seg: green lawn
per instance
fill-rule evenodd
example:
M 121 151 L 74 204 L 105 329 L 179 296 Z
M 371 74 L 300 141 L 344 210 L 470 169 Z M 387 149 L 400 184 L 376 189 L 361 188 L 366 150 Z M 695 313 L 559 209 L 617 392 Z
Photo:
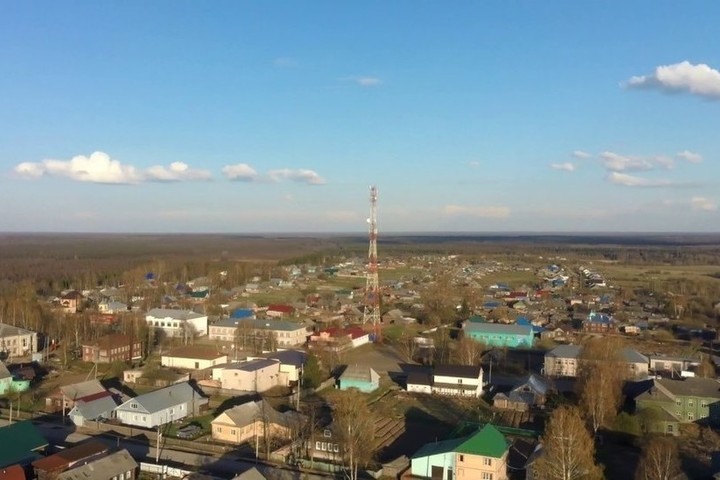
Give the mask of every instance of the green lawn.
M 185 418 L 182 423 L 172 423 L 167 425 L 165 431 L 165 435 L 169 437 L 176 437 L 178 430 L 189 425 L 197 425 L 202 428 L 203 432 L 200 436 L 212 433 L 211 432 L 211 423 L 214 418 L 214 413 L 209 413 L 201 416 Z

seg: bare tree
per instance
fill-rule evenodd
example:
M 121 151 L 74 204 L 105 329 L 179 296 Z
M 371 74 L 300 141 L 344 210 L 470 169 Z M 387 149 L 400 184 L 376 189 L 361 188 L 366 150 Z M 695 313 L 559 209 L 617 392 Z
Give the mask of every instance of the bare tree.
M 603 337 L 590 341 L 585 345 L 580 359 L 578 385 L 581 409 L 595 434 L 600 427 L 607 426 L 615 417 L 622 401 L 622 387 L 623 381 L 626 376 L 625 366 L 621 359 L 621 344 L 616 337 Z
M 551 415 L 544 434 L 541 439 L 542 449 L 542 454 L 533 465 L 534 478 L 539 478 L 545 480 L 598 480 L 603 477 L 601 468 L 594 461 L 594 444 L 593 439 L 585 424 L 577 407 L 569 406 L 560 406 Z
M 359 468 L 367 466 L 372 459 L 375 452 L 375 421 L 373 413 L 369 408 L 363 396 L 354 391 L 344 391 L 339 393 L 332 405 L 334 426 L 340 438 L 344 455 L 344 459 L 347 469 L 347 476 L 349 480 L 358 480 Z
M 409 334 L 407 331 L 403 331 L 398 341 L 398 347 L 399 349 L 409 361 L 413 361 L 414 356 L 417 351 L 417 344 L 413 335 Z
M 484 344 L 481 343 L 463 335 L 458 342 L 455 352 L 455 360 L 458 364 L 463 365 L 476 366 L 480 361 L 480 359 L 484 350 Z
M 680 461 L 676 442 L 671 437 L 663 437 L 653 436 L 647 441 L 643 447 L 639 465 L 635 478 L 638 480 L 671 480 L 681 473 L 680 466 Z

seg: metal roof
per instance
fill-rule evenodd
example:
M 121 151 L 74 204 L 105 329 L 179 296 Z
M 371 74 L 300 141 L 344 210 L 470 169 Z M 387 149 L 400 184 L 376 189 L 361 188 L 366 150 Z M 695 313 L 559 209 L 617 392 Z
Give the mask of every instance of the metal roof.
M 130 408 L 125 406 L 132 403 L 136 403 L 144 408 L 147 412 L 151 414 L 181 403 L 200 402 L 207 402 L 207 399 L 201 395 L 187 382 L 182 382 L 132 398 L 116 408 L 126 411 Z
M 124 449 L 93 461 L 82 466 L 71 469 L 58 475 L 56 480 L 106 480 L 129 471 L 133 471 L 138 468 L 138 464 L 132 457 L 127 450 Z
M 374 383 L 379 383 L 379 375 L 372 368 L 365 366 L 355 364 L 348 366 L 339 378 L 341 381 L 353 380 Z
M 177 320 L 182 320 L 186 321 L 188 320 L 206 317 L 206 316 L 197 313 L 189 310 L 171 309 L 165 309 L 157 308 L 151 310 L 147 312 L 146 316 L 151 316 L 158 319 L 169 318 Z
M 463 330 L 470 332 L 476 332 L 490 334 L 521 335 L 532 335 L 532 327 L 513 324 L 483 323 L 476 323 L 467 321 L 463 323 Z

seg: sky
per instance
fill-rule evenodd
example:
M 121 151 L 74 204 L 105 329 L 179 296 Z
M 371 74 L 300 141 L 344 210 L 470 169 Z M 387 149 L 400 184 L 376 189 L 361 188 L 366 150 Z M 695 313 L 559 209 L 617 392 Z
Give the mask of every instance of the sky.
M 287 2 L 195 1 L 70 1 L 2 2 L 0 14 L 0 232 L 204 232 L 213 233 L 365 232 L 370 209 L 369 186 L 378 185 L 378 229 L 382 232 L 719 232 L 720 226 L 720 42 L 717 35 L 720 1 L 602 1 L 586 0 L 449 2 L 416 0 L 344 2 L 315 0 Z

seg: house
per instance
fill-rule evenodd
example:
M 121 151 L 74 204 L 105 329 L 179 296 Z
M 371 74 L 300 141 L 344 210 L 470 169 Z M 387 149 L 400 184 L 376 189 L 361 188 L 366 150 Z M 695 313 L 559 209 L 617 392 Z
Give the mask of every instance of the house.
M 139 466 L 127 450 L 123 449 L 91 461 L 81 466 L 76 467 L 59 474 L 56 480 L 135 480 L 138 475 Z
M 263 392 L 281 384 L 281 378 L 283 377 L 280 373 L 281 363 L 276 359 L 260 358 L 243 362 L 226 364 L 217 366 L 212 369 L 212 379 L 219 383 L 223 389 L 247 392 Z
M 656 354 L 649 356 L 649 370 L 655 372 L 663 372 L 677 375 L 679 376 L 681 372 L 690 370 L 693 367 L 697 367 L 701 362 L 700 357 L 679 357 Z
M 71 290 L 60 295 L 60 305 L 65 313 L 75 313 L 79 312 L 82 308 L 85 297 L 79 292 L 75 290 Z
M 366 344 L 370 342 L 370 332 L 366 331 L 359 327 L 351 327 L 345 328 L 331 327 L 319 331 L 311 335 L 309 341 L 309 348 L 329 350 L 330 351 L 341 351 L 357 347 Z
M 231 479 L 233 480 L 268 480 L 268 478 L 259 471 L 256 467 L 252 467 L 252 468 L 241 473 Z
M 544 406 L 549 388 L 548 382 L 540 376 L 534 374 L 530 374 L 518 384 L 517 384 L 508 392 L 497 393 L 493 399 L 493 406 L 497 408 L 525 412 L 534 407 Z
M 532 348 L 534 337 L 532 327 L 512 324 L 507 325 L 503 324 L 473 322 L 465 321 L 462 326 L 463 334 L 467 337 L 480 342 L 490 347 L 521 347 Z
M 679 435 L 679 424 L 701 421 L 713 425 L 720 423 L 720 384 L 716 379 L 696 378 L 685 378 L 681 380 L 656 379 L 643 383 L 646 387 L 644 391 L 635 397 L 636 411 L 641 412 L 648 410 L 652 412 L 649 416 L 652 420 L 651 428 L 657 432 L 675 435 Z
M 57 475 L 79 464 L 83 464 L 108 452 L 110 448 L 101 442 L 96 440 L 90 440 L 90 441 L 74 446 L 66 448 L 55 454 L 35 460 L 32 465 L 37 480 L 55 480 Z
M 287 318 L 293 316 L 295 312 L 295 308 L 289 305 L 276 304 L 272 304 L 267 307 L 266 316 L 273 318 Z
M 437 365 L 432 373 L 419 371 L 411 372 L 408 376 L 406 389 L 410 392 L 425 393 L 432 393 L 440 395 L 455 396 L 467 396 L 480 397 L 482 393 L 483 381 L 483 372 L 481 366 L 447 365 Z
M 278 361 L 280 363 L 279 370 L 279 379 L 278 384 L 284 386 L 292 387 L 298 385 L 301 379 L 304 366 L 307 360 L 307 353 L 299 350 L 283 350 L 265 355 L 265 358 Z
M 237 319 L 229 318 L 221 320 L 210 327 L 209 339 L 221 341 L 239 341 L 243 344 L 260 344 L 270 337 L 274 339 L 276 346 L 285 348 L 303 345 L 307 340 L 308 333 L 306 325 L 285 320 L 246 318 L 248 319 Z
M 134 338 L 128 335 L 118 334 L 111 334 L 99 338 L 92 343 L 83 344 L 82 351 L 83 361 L 88 362 L 101 363 L 126 362 L 130 362 L 141 359 L 143 350 L 142 345 L 142 341 Z
M 61 412 L 64 414 L 72 409 L 77 401 L 84 399 L 92 399 L 108 393 L 107 389 L 97 380 L 89 380 L 87 381 L 63 386 L 62 385 L 45 398 L 45 410 L 52 413 Z
M 98 312 L 102 314 L 109 315 L 124 313 L 129 311 L 128 305 L 122 302 L 114 301 L 103 301 L 98 304 Z
M 502 433 L 490 423 L 474 433 L 465 437 L 426 444 L 414 454 L 411 460 L 411 470 L 412 478 L 439 480 L 461 478 L 477 480 L 507 480 L 507 462 L 510 444 Z
M 579 369 L 581 365 L 581 358 L 582 346 L 576 345 L 559 345 L 545 354 L 544 365 L 544 374 L 549 377 L 577 377 L 579 373 Z M 620 357 L 618 361 L 625 367 L 627 378 L 642 378 L 647 376 L 648 372 L 648 358 L 635 350 L 630 348 L 623 348 L 620 352 Z
M 76 426 L 83 426 L 92 421 L 103 421 L 112 418 L 113 411 L 117 407 L 118 403 L 115 395 L 108 391 L 104 391 L 97 394 L 84 397 L 75 400 L 72 408 L 67 415 Z
M 331 463 L 338 464 L 342 463 L 344 452 L 344 448 L 342 435 L 336 432 L 336 424 L 331 424 L 319 431 L 314 431 L 310 438 L 306 443 L 306 449 L 309 458 L 323 460 Z
M 207 315 L 202 315 L 189 310 L 169 309 L 161 309 L 157 308 L 147 312 L 146 317 L 146 322 L 149 327 L 162 330 L 168 337 L 179 337 L 196 335 L 199 336 L 204 336 L 208 334 L 208 319 Z
M 191 369 L 197 370 L 208 369 L 228 362 L 228 356 L 224 354 L 218 353 L 217 349 L 213 347 L 195 346 L 183 346 L 171 350 L 161 356 L 161 366 L 170 368 Z
M 22 356 L 27 356 L 38 351 L 37 333 L 32 331 L 2 323 L 0 323 L 0 353 L 5 353 L 10 358 Z
M 0 468 L 4 468 L 12 465 L 26 466 L 36 459 L 42 457 L 41 453 L 45 451 L 49 444 L 47 440 L 40 434 L 38 430 L 30 420 L 13 423 L 0 428 Z
M 196 415 L 208 405 L 208 399 L 201 395 L 188 382 L 182 382 L 129 399 L 115 409 L 115 417 L 123 424 L 147 428 L 152 428 L 179 420 L 189 416 Z
M 20 378 L 15 378 L 10 372 L 2 361 L 0 361 L 0 395 L 4 395 L 13 392 L 23 392 L 29 390 L 31 381 Z
M 611 316 L 604 313 L 591 312 L 583 323 L 583 331 L 589 333 L 607 333 L 614 332 L 617 330 L 614 319 Z
M 300 418 L 297 412 L 289 411 L 281 413 L 276 410 L 265 400 L 261 400 L 254 402 L 249 402 L 226 410 L 211 422 L 212 439 L 236 445 L 249 442 L 257 442 L 259 438 L 269 437 L 284 440 L 288 440 L 298 433 L 300 425 Z
M 346 367 L 346 368 L 340 376 L 338 380 L 338 385 L 340 390 L 347 390 L 351 388 L 355 388 L 365 393 L 369 393 L 379 388 L 379 376 L 376 371 L 369 367 L 354 364 Z

